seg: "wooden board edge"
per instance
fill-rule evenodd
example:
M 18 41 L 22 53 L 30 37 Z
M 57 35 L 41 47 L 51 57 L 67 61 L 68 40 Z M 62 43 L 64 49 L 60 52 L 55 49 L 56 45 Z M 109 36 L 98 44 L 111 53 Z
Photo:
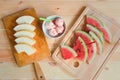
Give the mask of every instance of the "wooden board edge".
M 2 21 L 3 20 L 7 17 L 11 15 L 13 15 L 22 11 L 29 10 L 36 10 L 32 7 L 28 8 L 22 9 L 18 11 L 16 11 L 14 12 L 2 17 Z
M 109 21 L 113 23 L 119 27 L 120 29 L 120 24 L 118 22 L 117 23 L 115 19 L 107 15 L 102 12 L 100 11 L 102 10 L 97 9 L 91 5 L 90 4 L 86 4 L 86 7 L 89 11 L 89 9 L 95 12 L 103 17 Z
M 113 54 L 114 50 L 117 46 L 119 44 L 117 44 L 120 40 L 120 35 L 119 38 L 116 42 L 112 49 L 111 50 L 109 54 L 106 58 L 105 60 L 98 70 L 93 77 L 90 77 L 92 78 L 88 80 L 97 80 L 97 78 L 100 74 L 109 60 Z M 120 24 L 117 22 L 112 18 L 106 15 L 99 10 L 88 4 L 86 5 L 88 9 L 92 10 L 98 14 L 102 14 L 102 18 L 103 17 L 114 24 L 117 25 L 118 28 L 120 28 Z
M 120 40 L 120 38 L 115 44 L 114 46 L 111 50 L 109 54 L 106 58 L 103 63 L 100 67 L 98 71 L 96 73 L 93 78 L 89 79 L 92 80 L 97 80 L 98 77 L 104 68 L 105 66 L 106 65 L 113 54 L 116 47 L 118 47 L 119 44 L 118 44 Z

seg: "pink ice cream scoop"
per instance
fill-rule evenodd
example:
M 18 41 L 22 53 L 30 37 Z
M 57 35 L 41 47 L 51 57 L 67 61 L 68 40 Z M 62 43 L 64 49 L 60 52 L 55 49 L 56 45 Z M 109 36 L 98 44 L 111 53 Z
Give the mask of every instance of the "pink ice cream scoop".
M 55 20 L 55 24 L 58 26 L 63 26 L 64 22 L 64 20 L 60 18 L 58 18 Z
M 57 33 L 62 33 L 64 30 L 64 26 L 60 26 L 56 27 L 56 29 Z
M 57 26 L 52 22 L 47 22 L 46 25 L 47 30 L 49 30 L 55 28 Z
M 56 30 L 57 29 L 50 29 L 49 31 L 49 35 L 53 36 L 57 36 L 58 34 Z

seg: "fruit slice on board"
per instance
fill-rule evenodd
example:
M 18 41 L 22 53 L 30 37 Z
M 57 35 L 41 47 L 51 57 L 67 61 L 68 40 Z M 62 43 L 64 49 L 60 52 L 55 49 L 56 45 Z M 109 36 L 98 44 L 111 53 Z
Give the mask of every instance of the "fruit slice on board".
M 36 52 L 36 49 L 30 45 L 21 43 L 20 43 L 18 44 L 17 44 L 14 46 L 18 54 L 23 53 L 21 52 L 25 52 L 27 55 L 31 55 Z
M 76 57 L 77 55 L 76 51 L 69 46 L 64 44 L 61 44 L 61 52 L 62 56 L 65 60 Z
M 108 27 L 100 20 L 96 17 L 91 15 L 87 15 L 86 18 L 86 23 L 94 26 L 98 28 L 103 34 L 106 41 L 106 42 L 111 43 L 112 41 L 112 35 Z
M 27 23 L 25 24 L 30 24 L 36 19 L 32 16 L 25 15 L 25 16 L 18 17 L 16 20 L 17 25 L 18 24 L 22 24 Z
M 84 31 L 78 30 L 76 30 L 75 33 L 76 38 L 78 38 L 80 36 L 85 42 L 87 46 L 88 50 L 88 57 L 87 61 L 89 64 L 93 62 L 94 58 L 96 57 L 96 53 L 97 49 L 96 48 L 96 44 L 93 39 L 89 34 Z
M 97 53 L 102 54 L 103 52 L 103 46 L 100 40 L 94 32 L 90 31 L 89 34 L 94 38 L 97 48 Z
M 30 24 L 20 24 L 14 27 L 14 29 L 15 31 L 26 30 L 34 31 L 36 28 L 36 27 Z
M 20 30 L 22 31 L 17 31 L 14 35 L 15 37 L 19 37 L 26 36 L 32 38 L 34 37 L 36 33 L 32 31 L 26 30 Z
M 87 32 L 91 31 L 95 33 L 101 41 L 103 44 L 105 41 L 105 40 L 102 32 L 95 27 L 91 25 L 87 24 L 85 28 L 86 33 Z
M 76 38 L 74 45 L 73 43 L 73 48 L 77 53 L 78 54 L 77 58 L 82 61 L 86 62 L 88 57 L 88 49 L 86 44 L 82 38 L 80 37 L 79 36 L 77 40 Z
M 15 39 L 15 42 L 18 43 L 25 43 L 30 45 L 34 45 L 36 41 L 32 38 L 23 36 L 24 37 L 19 37 Z

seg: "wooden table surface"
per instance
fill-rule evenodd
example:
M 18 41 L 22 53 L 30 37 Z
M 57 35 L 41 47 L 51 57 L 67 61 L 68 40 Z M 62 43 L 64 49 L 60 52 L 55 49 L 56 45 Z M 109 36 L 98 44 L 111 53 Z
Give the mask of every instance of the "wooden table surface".
M 99 10 L 103 13 L 109 16 L 114 19 L 120 24 L 120 1 L 118 0 L 0 0 L 0 80 L 35 80 L 36 78 L 35 72 L 33 66 L 33 64 L 28 65 L 24 67 L 18 67 L 15 62 L 12 53 L 6 31 L 3 24 L 2 19 L 4 16 L 8 15 L 20 10 L 27 8 L 31 8 L 31 7 L 35 8 L 36 11 L 38 16 L 46 17 L 50 15 L 54 15 L 54 14 L 62 16 L 66 22 L 67 26 L 67 31 L 70 29 L 80 14 L 82 10 L 81 9 L 87 4 L 88 4 L 94 7 Z M 119 77 L 120 71 L 120 49 L 120 40 L 114 50 L 114 54 L 111 57 L 107 64 L 106 64 L 101 72 L 101 74 L 100 72 L 98 77 L 97 75 L 97 80 L 120 80 L 120 75 Z M 71 76 L 60 68 L 59 66 L 55 64 L 53 60 L 50 58 L 49 58 L 39 62 L 40 65 L 47 80 L 58 80 L 56 79 L 64 80 L 76 80 L 76 78 Z M 62 39 L 63 38 L 57 39 L 51 39 L 46 37 L 47 42 L 52 53 L 59 44 Z

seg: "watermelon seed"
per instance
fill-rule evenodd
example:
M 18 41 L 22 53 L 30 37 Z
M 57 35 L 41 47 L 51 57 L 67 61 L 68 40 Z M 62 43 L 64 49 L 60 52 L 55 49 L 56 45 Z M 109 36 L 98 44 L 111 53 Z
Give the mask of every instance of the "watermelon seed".
M 77 51 L 80 52 L 80 49 L 78 47 Z
M 74 63 L 74 67 L 78 67 L 79 66 L 79 62 L 77 61 L 75 62 Z

